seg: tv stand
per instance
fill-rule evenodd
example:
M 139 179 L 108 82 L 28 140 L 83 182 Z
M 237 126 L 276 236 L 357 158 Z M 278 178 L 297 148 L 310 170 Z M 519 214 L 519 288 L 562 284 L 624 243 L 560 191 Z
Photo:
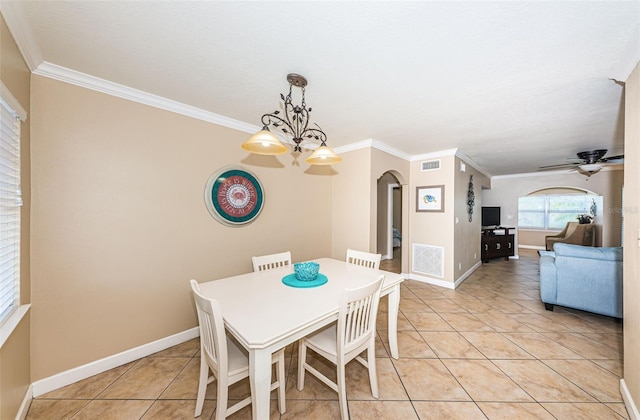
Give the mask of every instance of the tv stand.
M 488 263 L 490 258 L 504 257 L 507 261 L 510 256 L 515 256 L 515 249 L 514 234 L 509 231 L 515 228 L 509 227 L 495 226 L 497 227 L 482 227 L 481 244 L 481 259 L 483 263 Z

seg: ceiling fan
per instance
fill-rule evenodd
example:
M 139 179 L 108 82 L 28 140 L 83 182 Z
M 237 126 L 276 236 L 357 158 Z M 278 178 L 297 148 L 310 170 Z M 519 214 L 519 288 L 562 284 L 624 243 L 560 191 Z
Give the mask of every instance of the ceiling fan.
M 604 157 L 608 150 L 606 149 L 599 149 L 591 151 L 577 152 L 577 158 L 570 158 L 566 160 L 573 161 L 561 164 L 542 166 L 538 168 L 542 170 L 549 169 L 574 168 L 587 173 L 590 175 L 602 169 L 605 164 L 609 163 L 613 164 L 624 163 L 624 155 Z

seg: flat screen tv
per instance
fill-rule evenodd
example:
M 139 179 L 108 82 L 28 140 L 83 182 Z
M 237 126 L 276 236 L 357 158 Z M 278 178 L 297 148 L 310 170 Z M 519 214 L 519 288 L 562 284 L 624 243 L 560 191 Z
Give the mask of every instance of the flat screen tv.
M 482 226 L 499 226 L 501 221 L 500 212 L 500 207 L 482 207 L 481 220 L 482 218 Z

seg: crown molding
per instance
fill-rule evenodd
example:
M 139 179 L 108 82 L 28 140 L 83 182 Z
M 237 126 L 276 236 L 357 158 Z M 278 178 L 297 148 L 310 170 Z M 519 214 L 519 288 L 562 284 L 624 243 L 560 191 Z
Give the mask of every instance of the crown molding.
M 408 154 L 381 141 L 373 139 L 364 140 L 335 148 L 336 153 L 342 153 L 368 148 L 374 148 L 378 150 L 382 151 L 399 158 L 406 160 L 410 160 L 411 156 Z
M 411 156 L 410 161 L 427 160 L 442 157 L 451 156 L 455 156 L 458 150 L 457 147 L 453 149 L 448 149 L 440 151 L 423 154 Z
M 455 155 L 487 178 L 492 180 L 492 175 L 485 170 L 468 156 L 458 150 L 457 149 Z
M 410 161 L 412 156 L 398 149 L 388 145 L 380 141 L 374 139 L 372 142 L 372 146 L 378 150 L 382 151 L 399 158 Z
M 125 86 L 47 62 L 42 62 L 33 72 L 34 74 L 136 102 L 212 123 L 240 131 L 253 134 L 261 129 L 261 127 L 220 115 L 159 96 Z M 457 156 L 489 179 L 511 178 L 537 176 L 544 176 L 562 173 L 569 173 L 569 171 L 556 171 L 541 173 L 530 173 L 496 176 L 492 176 L 470 158 L 456 148 L 417 155 L 411 155 L 375 139 L 368 139 L 346 145 L 333 148 L 337 154 L 368 148 L 374 148 L 404 160 L 411 161 L 428 160 L 448 156 Z M 290 138 L 279 133 L 274 133 L 285 143 L 292 144 Z M 309 149 L 315 149 L 317 145 L 304 141 L 303 147 Z
M 34 74 L 114 96 L 135 102 L 165 110 L 212 123 L 240 131 L 253 134 L 261 129 L 261 127 L 230 118 L 136 89 L 47 62 L 43 62 L 32 72 Z M 335 148 L 336 153 L 342 153 L 372 147 L 406 160 L 410 160 L 410 155 L 376 140 L 366 140 Z M 274 132 L 282 142 L 293 144 L 289 136 Z M 314 143 L 305 141 L 300 145 L 304 148 L 312 150 L 319 146 Z
M 135 89 L 93 76 L 47 62 L 42 62 L 33 72 L 34 74 L 103 93 L 201 120 L 251 134 L 259 131 L 261 127 L 236 120 L 159 96 Z M 467 156 L 455 149 L 451 149 L 430 153 L 412 156 L 379 140 L 369 139 L 334 148 L 337 154 L 368 148 L 374 148 L 404 160 L 411 161 L 422 160 L 454 155 L 458 156 L 488 178 L 492 177 Z M 284 143 L 293 144 L 289 137 L 275 133 Z M 302 147 L 313 150 L 318 145 L 308 142 L 303 142 Z
M 162 97 L 112 82 L 47 62 L 42 62 L 33 72 L 34 74 L 82 87 L 135 102 L 187 116 L 251 134 L 259 131 L 261 127 L 230 118 Z M 570 170 L 516 174 L 493 176 L 487 172 L 471 159 L 456 148 L 418 155 L 410 155 L 375 139 L 365 140 L 334 148 L 337 154 L 368 148 L 374 148 L 408 161 L 426 160 L 448 156 L 456 156 L 490 179 L 496 179 L 554 175 L 570 173 Z M 286 136 L 276 133 L 283 143 L 293 144 L 291 140 Z M 302 147 L 313 149 L 318 145 L 305 143 Z M 615 168 L 606 167 L 602 170 L 615 170 Z
M 373 147 L 373 139 L 364 140 L 346 145 L 342 146 L 335 147 L 334 150 L 337 153 L 343 153 Z
M 43 62 L 33 72 L 34 74 L 82 87 L 135 102 L 162 109 L 201 120 L 249 133 L 260 131 L 261 127 L 246 123 L 162 97 L 112 82 L 47 62 Z
M 35 41 L 30 25 L 24 15 L 20 1 L 0 1 L 0 12 L 3 16 L 8 28 L 16 43 L 29 69 L 33 72 L 43 61 L 43 57 L 40 49 Z

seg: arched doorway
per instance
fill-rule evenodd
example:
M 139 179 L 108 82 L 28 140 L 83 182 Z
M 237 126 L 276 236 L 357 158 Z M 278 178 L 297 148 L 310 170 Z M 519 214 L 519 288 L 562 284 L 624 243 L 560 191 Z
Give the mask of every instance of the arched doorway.
M 402 183 L 393 171 L 386 171 L 377 181 L 377 204 L 378 208 L 377 217 L 377 253 L 382 254 L 381 268 L 388 271 L 400 273 L 402 270 L 402 242 L 403 234 L 402 230 L 403 214 Z

